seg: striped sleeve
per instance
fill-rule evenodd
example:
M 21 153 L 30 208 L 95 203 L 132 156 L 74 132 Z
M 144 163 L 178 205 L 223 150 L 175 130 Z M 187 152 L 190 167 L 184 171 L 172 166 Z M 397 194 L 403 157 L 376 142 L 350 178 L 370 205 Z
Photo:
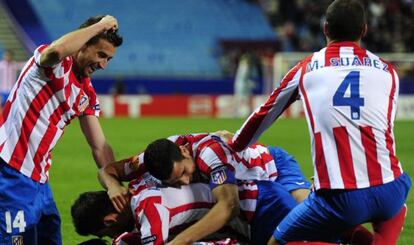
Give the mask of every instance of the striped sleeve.
M 215 169 L 219 168 L 223 166 L 227 166 L 233 169 L 233 167 L 229 164 L 232 159 L 232 156 L 229 150 L 220 143 L 210 140 L 199 145 L 198 150 L 199 151 L 196 155 L 196 163 L 200 170 L 206 175 L 210 175 L 211 171 Z
M 252 144 L 256 142 L 260 135 L 281 115 L 284 110 L 298 98 L 298 88 L 302 64 L 310 59 L 310 56 L 300 62 L 285 75 L 278 88 L 274 90 L 266 102 L 257 108 L 244 123 L 241 128 L 237 131 L 229 145 L 236 151 L 240 151 Z
M 43 52 L 48 46 L 49 45 L 43 45 L 39 46 L 39 47 L 35 49 L 34 54 L 35 63 L 39 66 L 40 66 L 40 59 Z

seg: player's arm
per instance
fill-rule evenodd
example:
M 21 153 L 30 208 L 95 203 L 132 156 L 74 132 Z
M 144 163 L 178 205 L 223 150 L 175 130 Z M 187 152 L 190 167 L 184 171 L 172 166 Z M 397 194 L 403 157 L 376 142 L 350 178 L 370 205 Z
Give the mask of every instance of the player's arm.
M 114 157 L 113 152 L 111 146 L 107 142 L 98 119 L 95 115 L 84 115 L 79 117 L 80 125 L 83 133 L 91 149 L 93 157 L 95 161 L 98 168 L 102 168 L 104 166 L 109 163 L 114 162 Z
M 222 184 L 224 185 L 219 185 L 212 190 L 213 195 L 217 201 L 210 211 L 197 222 L 185 230 L 173 239 L 169 244 L 171 245 L 186 244 L 190 244 L 203 238 L 219 230 L 234 217 L 239 214 L 239 204 L 238 189 L 237 185 L 233 184 Z
M 79 50 L 93 37 L 103 32 L 110 30 L 115 30 L 119 27 L 117 21 L 114 17 L 107 15 L 98 22 L 90 26 L 76 30 L 72 32 L 68 33 L 56 40 L 48 47 L 44 50 L 41 56 L 39 65 L 47 67 L 52 66 L 60 62 L 64 58 L 68 56 L 73 54 Z
M 104 188 L 107 188 L 107 179 L 113 178 L 119 181 L 130 181 L 136 178 L 141 176 L 145 171 L 145 167 L 143 166 L 143 162 L 140 161 L 140 159 L 143 159 L 143 152 L 139 155 L 107 164 L 101 168 L 100 168 L 98 177 L 103 181 L 101 183 Z
M 230 132 L 226 130 L 219 130 L 217 131 L 212 133 L 218 136 L 225 142 L 227 142 L 231 141 L 234 136 L 234 133 Z
M 128 169 L 128 172 L 138 171 L 140 164 L 139 165 L 138 155 L 130 158 L 107 164 L 101 168 L 98 173 L 98 178 L 101 184 L 107 191 L 109 197 L 115 208 L 120 213 L 128 202 L 128 190 L 122 185 L 122 181 L 126 181 L 130 180 L 130 176 L 125 169 Z
M 288 72 L 281 82 L 280 86 L 274 90 L 265 103 L 258 107 L 248 118 L 244 123 L 241 128 L 237 131 L 229 145 L 234 151 L 240 151 L 244 149 L 248 146 L 256 142 L 261 134 L 272 125 L 272 124 L 283 112 L 292 103 L 299 98 L 299 82 L 302 71 L 302 67 L 304 63 L 307 63 L 307 59 L 305 59 Z

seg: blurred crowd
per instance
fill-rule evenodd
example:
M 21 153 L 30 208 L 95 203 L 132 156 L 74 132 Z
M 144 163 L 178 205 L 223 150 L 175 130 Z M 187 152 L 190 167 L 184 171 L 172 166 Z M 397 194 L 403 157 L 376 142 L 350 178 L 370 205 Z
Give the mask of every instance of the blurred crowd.
M 302 52 L 318 50 L 325 46 L 326 42 L 322 32 L 322 28 L 324 21 L 324 13 L 331 0 L 255 0 L 260 5 L 267 15 L 280 41 L 280 47 L 282 51 L 295 51 Z M 368 34 L 363 40 L 363 46 L 369 50 L 375 52 L 414 52 L 414 0 L 362 0 L 366 8 L 368 15 Z

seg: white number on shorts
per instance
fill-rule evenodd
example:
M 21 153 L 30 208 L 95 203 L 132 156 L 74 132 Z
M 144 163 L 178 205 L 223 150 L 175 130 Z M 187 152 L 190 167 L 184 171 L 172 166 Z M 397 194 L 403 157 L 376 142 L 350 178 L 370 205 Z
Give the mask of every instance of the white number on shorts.
M 18 228 L 20 233 L 24 232 L 25 230 L 26 224 L 23 210 L 19 210 L 16 215 L 13 221 L 13 224 L 11 221 L 11 215 L 10 211 L 6 211 L 5 214 L 6 228 L 6 232 L 8 233 L 12 233 L 12 228 Z

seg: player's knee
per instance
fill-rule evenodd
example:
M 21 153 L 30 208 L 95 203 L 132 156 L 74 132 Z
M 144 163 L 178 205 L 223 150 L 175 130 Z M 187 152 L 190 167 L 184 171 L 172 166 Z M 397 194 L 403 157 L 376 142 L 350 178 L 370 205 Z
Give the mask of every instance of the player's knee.
M 297 203 L 300 203 L 307 198 L 310 193 L 310 190 L 308 189 L 298 189 L 291 191 L 291 195 L 293 196 Z

